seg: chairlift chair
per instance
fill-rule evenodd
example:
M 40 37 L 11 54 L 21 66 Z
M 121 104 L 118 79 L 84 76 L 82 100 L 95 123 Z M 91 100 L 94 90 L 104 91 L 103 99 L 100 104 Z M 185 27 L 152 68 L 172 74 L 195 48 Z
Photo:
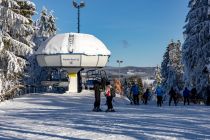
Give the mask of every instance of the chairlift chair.
M 67 88 L 68 86 L 68 80 L 67 75 L 68 71 L 67 73 L 66 71 L 59 68 L 50 68 L 42 70 L 40 76 L 43 76 L 46 72 L 47 76 L 43 77 L 40 77 L 41 81 L 41 85 L 45 87 L 50 87 L 50 86 L 56 89 L 57 92 L 57 90 L 60 91 L 59 87 L 60 88 L 64 89 Z
M 102 87 L 102 89 L 105 89 L 106 81 L 107 83 L 108 79 L 105 71 L 103 70 L 95 69 L 91 69 L 93 70 L 89 70 L 85 73 L 87 73 L 86 78 L 86 85 L 89 89 L 94 87 L 94 83 L 97 81 L 101 83 Z

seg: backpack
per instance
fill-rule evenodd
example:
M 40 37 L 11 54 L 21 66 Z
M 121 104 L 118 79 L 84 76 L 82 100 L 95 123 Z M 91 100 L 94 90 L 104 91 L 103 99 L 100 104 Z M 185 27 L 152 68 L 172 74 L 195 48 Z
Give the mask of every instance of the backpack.
M 114 97 L 116 97 L 115 89 L 114 88 L 110 88 L 111 92 L 111 96 Z

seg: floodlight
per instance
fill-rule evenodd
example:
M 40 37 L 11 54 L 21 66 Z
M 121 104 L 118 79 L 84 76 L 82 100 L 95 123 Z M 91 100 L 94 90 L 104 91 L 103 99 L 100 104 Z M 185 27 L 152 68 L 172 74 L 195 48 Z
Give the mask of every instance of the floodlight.
M 85 2 L 83 1 L 79 2 L 81 3 L 79 4 L 74 0 L 73 1 L 73 6 L 78 9 L 78 33 L 80 33 L 80 8 L 86 7 L 85 6 Z
M 80 8 L 81 8 L 85 7 L 85 5 L 84 1 L 81 1 L 80 4 Z
M 73 1 L 73 5 L 76 9 L 78 6 L 78 5 L 76 1 Z

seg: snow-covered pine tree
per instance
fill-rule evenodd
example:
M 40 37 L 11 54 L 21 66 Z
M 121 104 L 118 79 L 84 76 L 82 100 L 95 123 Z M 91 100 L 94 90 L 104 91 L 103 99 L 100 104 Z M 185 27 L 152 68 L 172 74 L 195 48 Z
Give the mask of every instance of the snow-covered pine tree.
M 140 94 L 143 94 L 144 90 L 143 82 L 141 77 L 140 76 L 137 80 L 138 85 L 140 89 Z
M 156 86 L 161 84 L 162 80 L 161 71 L 161 69 L 159 65 L 158 64 L 155 70 L 155 79 L 154 84 L 155 88 Z
M 49 15 L 48 24 L 48 36 L 50 37 L 56 34 L 57 29 L 56 24 L 56 19 L 53 14 L 53 11 L 50 11 Z
M 0 69 L 0 101 L 1 101 L 3 97 L 2 98 L 2 93 L 6 92 L 4 90 L 6 89 L 4 87 L 5 83 L 4 85 L 5 81 L 4 73 L 3 69 Z M 2 45 L 4 45 L 3 42 L 2 36 L 3 36 L 1 29 L 1 24 L 0 27 L 0 56 L 1 54 L 1 50 L 2 50 L 4 46 Z
M 143 93 L 144 92 L 144 88 L 142 78 L 136 75 L 132 76 L 128 78 L 129 83 L 134 84 L 132 83 L 137 83 L 140 89 L 140 92 Z
M 175 71 L 174 80 L 174 82 L 176 86 L 175 88 L 180 91 L 181 90 L 184 88 L 183 74 L 183 70 L 182 55 L 181 47 L 181 43 L 178 39 L 177 43 L 174 44 L 173 49 L 169 52 L 172 53 L 168 55 L 171 57 L 172 57 L 172 63 L 171 65 Z
M 0 68 L 3 73 L 1 71 L 1 77 L 4 77 L 5 79 L 4 83 L 2 96 L 6 97 L 7 96 L 9 97 L 13 95 L 11 94 L 16 94 L 19 89 L 19 88 L 23 87 L 24 83 L 23 82 L 23 78 L 25 75 L 25 69 L 28 63 L 27 59 L 32 52 L 34 44 L 31 40 L 33 33 L 34 33 L 32 25 L 32 17 L 31 17 L 35 12 L 35 4 L 27 0 L 1 0 L 0 3 L 0 18 L 2 34 L 2 43 L 0 51 Z
M 48 13 L 46 8 L 44 6 L 41 12 L 40 17 L 34 24 L 35 26 L 35 33 L 33 39 L 34 37 L 35 46 L 34 50 L 36 51 L 43 42 L 50 37 L 56 34 L 57 29 L 56 27 L 55 18 L 52 11 Z M 40 85 L 42 80 L 46 80 L 48 75 L 48 72 L 46 68 L 41 68 L 38 64 L 36 60 L 36 56 L 34 55 L 30 57 L 31 71 L 30 76 L 32 78 L 28 79 L 27 78 L 27 83 L 31 85 Z
M 206 87 L 210 84 L 209 75 L 210 72 L 206 73 L 204 71 L 205 67 L 207 67 L 210 63 L 210 0 L 190 0 L 189 3 L 189 7 L 190 9 L 188 15 L 187 13 L 186 21 L 187 23 L 184 28 L 185 28 L 184 34 L 185 38 L 182 51 L 183 53 L 184 75 L 185 82 L 185 86 L 191 87 L 195 87 L 201 97 L 205 97 L 206 96 L 204 90 L 205 92 Z
M 168 69 L 169 61 L 169 45 L 168 47 L 167 45 L 166 50 L 163 56 L 163 60 L 161 64 L 161 73 L 162 79 L 161 83 L 163 84 L 161 84 L 164 90 L 168 90 L 167 79 L 168 81 L 169 71 L 169 67 Z
M 39 46 L 40 46 L 42 42 L 46 40 L 48 38 L 56 34 L 57 29 L 55 21 L 55 18 L 53 14 L 53 10 L 52 12 L 51 10 L 49 14 L 47 10 L 44 6 L 41 12 L 40 17 L 40 18 L 34 23 L 36 31 L 34 32 L 36 32 L 34 37 L 34 41 L 36 45 L 35 51 L 36 50 L 37 50 Z
M 162 78 L 162 83 L 163 89 L 167 92 L 169 91 L 171 87 L 178 89 L 176 90 L 181 90 L 183 87 L 183 66 L 181 62 L 181 44 L 179 40 L 177 43 L 175 43 L 172 41 L 167 47 L 166 51 L 163 57 L 163 61 L 161 65 L 161 73 L 163 80 Z

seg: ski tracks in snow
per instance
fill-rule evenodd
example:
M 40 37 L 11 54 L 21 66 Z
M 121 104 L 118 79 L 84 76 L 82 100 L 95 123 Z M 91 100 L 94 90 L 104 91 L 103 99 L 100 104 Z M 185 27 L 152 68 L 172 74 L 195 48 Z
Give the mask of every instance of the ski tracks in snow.
M 210 139 L 210 117 L 210 111 L 209 107 L 200 105 L 185 106 L 181 105 L 177 106 L 170 106 L 156 107 L 155 103 L 149 102 L 149 105 L 127 105 L 128 101 L 120 97 L 114 97 L 114 107 L 117 112 L 92 112 L 94 100 L 93 92 L 87 91 L 83 91 L 82 93 L 66 94 L 52 94 L 48 93 L 44 94 L 34 94 L 26 95 L 16 99 L 0 103 L 0 139 L 26 139 L 35 140 L 39 139 L 62 140 L 72 139 L 79 140 L 87 140 L 94 139 L 98 140 L 123 139 L 127 140 L 144 139 Z M 101 107 L 104 111 L 107 107 L 105 104 L 105 97 L 102 96 Z

